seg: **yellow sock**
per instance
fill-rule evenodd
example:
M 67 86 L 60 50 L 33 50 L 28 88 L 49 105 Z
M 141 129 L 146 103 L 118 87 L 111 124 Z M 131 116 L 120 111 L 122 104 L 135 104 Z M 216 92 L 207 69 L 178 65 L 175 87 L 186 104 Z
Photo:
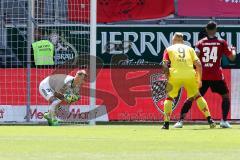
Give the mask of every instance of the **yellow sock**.
M 210 113 L 207 102 L 206 101 L 203 97 L 200 97 L 196 99 L 197 105 L 201 112 L 203 113 L 206 118 L 210 116 L 211 116 Z
M 170 121 L 170 117 L 172 112 L 172 108 L 173 102 L 174 101 L 166 99 L 164 102 L 164 111 L 165 115 L 164 116 L 164 120 L 165 122 L 169 122 Z

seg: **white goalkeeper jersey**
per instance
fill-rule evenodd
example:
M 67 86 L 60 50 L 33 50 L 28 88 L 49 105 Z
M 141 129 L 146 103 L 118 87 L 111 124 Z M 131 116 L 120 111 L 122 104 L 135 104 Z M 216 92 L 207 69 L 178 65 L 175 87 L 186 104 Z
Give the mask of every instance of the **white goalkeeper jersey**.
M 53 91 L 62 93 L 63 94 L 70 94 L 79 95 L 80 90 L 80 86 L 74 86 L 73 83 L 74 77 L 68 75 L 62 74 L 57 74 L 49 76 L 48 77 L 44 79 L 48 83 L 50 87 Z
M 69 94 L 79 95 L 80 90 L 80 86 L 74 86 L 73 83 L 74 77 L 70 76 L 67 76 L 65 79 L 63 88 L 60 89 L 60 92 L 64 94 L 66 93 Z

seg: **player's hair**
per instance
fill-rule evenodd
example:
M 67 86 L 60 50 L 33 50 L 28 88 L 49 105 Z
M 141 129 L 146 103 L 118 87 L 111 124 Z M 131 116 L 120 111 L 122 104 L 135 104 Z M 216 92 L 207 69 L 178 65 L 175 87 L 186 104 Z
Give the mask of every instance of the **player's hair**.
M 217 23 L 213 21 L 209 21 L 207 25 L 206 24 L 206 29 L 209 30 L 215 30 L 217 27 Z
M 174 34 L 174 38 L 175 37 L 183 39 L 183 34 L 180 32 L 175 32 Z
M 83 75 L 87 76 L 87 74 L 85 70 L 80 70 L 78 71 L 77 71 L 76 75 Z

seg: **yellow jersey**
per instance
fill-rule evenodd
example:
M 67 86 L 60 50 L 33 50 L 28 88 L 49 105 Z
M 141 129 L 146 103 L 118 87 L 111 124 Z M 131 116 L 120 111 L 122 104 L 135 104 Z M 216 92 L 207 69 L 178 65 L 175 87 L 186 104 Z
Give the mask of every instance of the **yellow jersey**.
M 182 73 L 183 74 L 185 73 L 183 72 L 194 71 L 195 74 L 195 72 L 193 67 L 194 61 L 198 60 L 199 59 L 195 52 L 193 48 L 183 44 L 174 44 L 176 45 L 172 45 L 165 50 L 164 52 L 163 61 L 170 61 L 171 66 L 170 69 L 170 74 L 172 70 L 173 71 L 177 71 Z
M 193 66 L 194 62 L 195 61 L 199 59 L 196 54 L 193 48 L 183 44 L 176 44 L 167 48 L 164 53 L 163 61 L 169 61 L 170 63 L 170 73 L 168 81 L 168 86 L 171 86 L 168 91 L 168 95 L 173 98 L 177 96 L 180 88 L 183 87 L 187 90 L 188 98 L 195 96 L 199 91 L 198 84 L 197 76 Z

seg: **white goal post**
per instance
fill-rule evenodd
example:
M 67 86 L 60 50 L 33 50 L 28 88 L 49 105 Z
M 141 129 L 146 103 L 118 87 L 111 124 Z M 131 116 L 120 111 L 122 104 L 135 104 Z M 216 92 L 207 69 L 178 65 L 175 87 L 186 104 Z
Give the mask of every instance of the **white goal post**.
M 97 31 L 97 0 L 91 0 L 90 6 L 90 82 L 90 111 L 92 111 L 95 109 L 96 105 L 96 58 L 91 58 L 92 57 L 97 57 L 96 52 L 96 45 L 97 37 L 96 39 Z M 92 112 L 91 117 L 90 124 L 95 124 L 95 117 L 92 117 L 96 115 Z

